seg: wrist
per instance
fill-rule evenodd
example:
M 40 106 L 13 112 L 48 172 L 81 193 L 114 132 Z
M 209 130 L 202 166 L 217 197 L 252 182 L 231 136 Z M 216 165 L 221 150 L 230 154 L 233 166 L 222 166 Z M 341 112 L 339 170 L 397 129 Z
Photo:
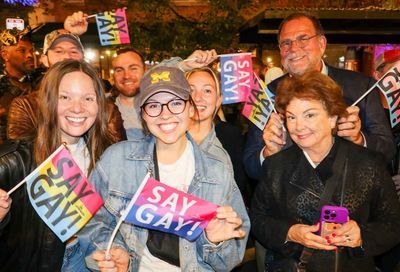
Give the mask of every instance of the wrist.
M 178 68 L 182 71 L 185 72 L 189 71 L 191 69 L 189 68 L 188 68 L 184 61 L 181 61 L 177 63 Z
M 359 133 L 356 138 L 353 142 L 356 144 L 360 145 L 364 145 L 364 138 L 361 133 Z

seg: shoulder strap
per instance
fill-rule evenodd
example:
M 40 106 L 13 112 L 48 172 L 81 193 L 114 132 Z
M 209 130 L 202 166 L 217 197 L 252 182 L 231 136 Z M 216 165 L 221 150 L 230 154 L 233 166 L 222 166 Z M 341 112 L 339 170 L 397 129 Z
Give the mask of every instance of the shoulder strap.
M 319 209 L 324 205 L 329 203 L 331 201 L 333 193 L 338 185 L 338 180 L 339 176 L 335 174 L 337 173 L 341 173 L 344 168 L 347 156 L 347 145 L 343 144 L 340 144 L 337 152 L 335 160 L 332 167 L 332 172 L 333 174 L 326 182 L 324 190 L 320 198 L 319 205 Z M 346 176 L 342 176 L 342 184 L 343 182 L 344 184 Z M 342 190 L 344 190 L 343 186 L 342 185 Z M 346 175 L 346 173 L 343 173 L 343 175 Z
M 320 199 L 318 206 L 320 210 L 323 205 L 327 204 L 331 201 L 333 194 L 335 190 L 338 185 L 338 175 L 335 173 L 340 173 L 344 166 L 347 166 L 347 157 L 348 149 L 346 144 L 340 144 L 336 154 L 336 157 L 332 167 L 332 171 L 333 175 L 326 181 L 325 187 Z M 310 261 L 313 254 L 314 250 L 310 248 L 304 247 L 300 256 L 298 266 L 298 272 L 306 271 L 306 264 Z M 347 171 L 344 171 L 342 178 L 341 194 L 343 199 L 344 192 L 344 185 L 346 177 Z M 341 202 L 344 200 L 342 199 Z

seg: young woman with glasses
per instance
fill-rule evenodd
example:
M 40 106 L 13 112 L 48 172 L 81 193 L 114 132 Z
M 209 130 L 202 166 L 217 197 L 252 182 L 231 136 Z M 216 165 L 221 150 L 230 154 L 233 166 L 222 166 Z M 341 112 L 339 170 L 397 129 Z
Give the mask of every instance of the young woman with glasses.
M 91 180 L 104 199 L 106 203 L 84 229 L 83 236 L 92 246 L 86 254 L 89 267 L 103 271 L 110 269 L 117 271 L 171 271 L 230 271 L 242 261 L 249 229 L 249 221 L 242 198 L 233 178 L 232 172 L 227 170 L 226 164 L 211 154 L 202 152 L 187 133 L 191 119 L 196 113 L 195 105 L 190 96 L 190 88 L 182 71 L 176 68 L 159 66 L 147 72 L 141 81 L 139 94 L 136 100 L 144 126 L 146 136 L 112 146 L 105 153 L 92 174 Z M 211 220 L 198 239 L 192 242 L 176 237 L 171 239 L 177 239 L 176 247 L 155 257 L 148 244 L 149 230 L 123 223 L 115 240 L 109 256 L 106 257 L 104 250 L 113 229 L 119 219 L 121 211 L 125 209 L 147 172 L 158 174 L 160 182 L 219 205 L 215 218 Z M 173 262 L 163 256 L 175 254 L 179 261 Z

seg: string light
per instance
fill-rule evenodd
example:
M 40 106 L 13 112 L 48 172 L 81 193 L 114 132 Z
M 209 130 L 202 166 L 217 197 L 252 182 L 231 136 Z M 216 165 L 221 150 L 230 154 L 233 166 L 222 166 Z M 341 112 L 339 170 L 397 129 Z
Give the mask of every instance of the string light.
M 40 1 L 38 0 L 2 0 L 5 2 L 3 3 L 12 4 L 18 4 L 18 3 L 23 5 L 24 6 L 31 6 L 35 5 Z

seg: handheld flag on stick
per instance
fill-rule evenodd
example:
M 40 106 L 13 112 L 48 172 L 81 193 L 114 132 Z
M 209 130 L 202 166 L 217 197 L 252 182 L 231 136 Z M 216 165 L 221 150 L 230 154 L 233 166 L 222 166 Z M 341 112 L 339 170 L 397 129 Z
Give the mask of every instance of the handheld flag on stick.
M 102 46 L 122 44 L 129 44 L 130 42 L 128 27 L 125 10 L 127 8 L 121 8 L 114 11 L 108 11 L 101 13 L 95 15 L 98 31 L 100 41 Z
M 73 159 L 69 152 L 62 145 L 20 183 L 7 193 L 10 194 L 25 182 L 27 183 L 27 192 L 32 205 L 41 218 L 56 235 L 64 242 L 74 235 L 80 229 L 81 229 L 103 204 L 103 200 L 99 196 Z
M 400 123 L 400 64 L 400 60 L 388 71 L 368 90 L 356 101 L 351 105 L 353 106 L 357 104 L 364 98 L 373 90 L 377 88 L 382 92 L 386 99 L 389 106 L 390 114 L 390 118 L 391 126 L 393 127 Z
M 228 104 L 235 103 L 244 102 L 248 93 L 251 89 L 252 73 L 252 66 L 251 53 L 242 53 L 238 54 L 230 54 L 220 55 L 221 69 L 221 82 L 222 88 L 223 100 L 222 104 Z
M 188 240 L 192 241 L 198 238 L 210 220 L 214 218 L 218 206 L 214 204 L 194 196 L 171 187 L 152 178 L 147 173 L 140 186 L 125 210 L 112 235 L 107 248 L 106 255 L 108 254 L 113 240 L 122 221 L 128 222 L 137 226 L 175 234 Z
M 272 94 L 267 88 L 262 80 L 258 78 L 257 74 L 254 74 L 251 91 L 248 94 L 247 98 L 243 107 L 242 114 L 247 118 L 255 125 L 260 129 L 263 130 L 268 121 L 272 111 L 276 111 L 274 107 L 274 103 L 270 97 L 267 93 Z

